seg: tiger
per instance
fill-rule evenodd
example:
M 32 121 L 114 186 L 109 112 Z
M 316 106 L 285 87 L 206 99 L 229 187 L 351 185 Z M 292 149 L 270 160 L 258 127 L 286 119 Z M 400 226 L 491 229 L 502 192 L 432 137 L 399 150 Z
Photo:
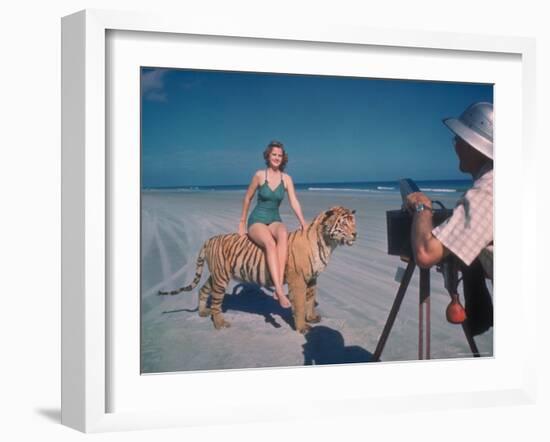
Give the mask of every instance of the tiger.
M 357 237 L 354 211 L 338 205 L 318 214 L 304 230 L 300 229 L 289 233 L 288 240 L 288 257 L 284 274 L 284 282 L 288 284 L 295 330 L 303 334 L 310 329 L 309 323 L 317 323 L 322 319 L 315 309 L 317 278 L 326 267 L 333 251 L 339 245 L 353 245 Z M 274 285 L 269 272 L 264 251 L 249 239 L 247 235 L 242 236 L 237 233 L 214 235 L 203 244 L 196 262 L 196 274 L 191 284 L 172 291 L 159 291 L 158 295 L 176 295 L 184 291 L 192 291 L 200 282 L 205 261 L 210 271 L 209 278 L 199 291 L 199 301 L 198 312 L 201 317 L 211 316 L 215 328 L 220 329 L 231 326 L 222 313 L 222 305 L 225 292 L 231 278 L 244 282 L 255 283 L 261 286 L 270 287 Z M 211 297 L 210 309 L 206 306 L 210 293 Z

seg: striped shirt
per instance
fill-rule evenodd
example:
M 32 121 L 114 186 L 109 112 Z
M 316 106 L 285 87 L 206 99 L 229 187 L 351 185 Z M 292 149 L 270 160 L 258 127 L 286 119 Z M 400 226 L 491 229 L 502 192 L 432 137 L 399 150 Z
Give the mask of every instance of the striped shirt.
M 458 202 L 451 217 L 442 224 L 432 230 L 433 235 L 451 252 L 463 261 L 468 266 L 478 257 L 487 275 L 492 281 L 493 277 L 493 172 L 492 163 L 482 169 L 474 182 L 473 187 L 466 192 Z

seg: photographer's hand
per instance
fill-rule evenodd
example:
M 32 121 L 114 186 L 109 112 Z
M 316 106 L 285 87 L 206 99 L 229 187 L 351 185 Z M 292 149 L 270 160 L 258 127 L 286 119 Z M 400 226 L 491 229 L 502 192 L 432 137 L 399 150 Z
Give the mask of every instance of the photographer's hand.
M 423 204 L 425 208 L 432 210 L 432 202 L 424 193 L 420 192 L 416 192 L 408 195 L 405 203 L 403 207 L 411 213 L 415 213 L 418 205 Z

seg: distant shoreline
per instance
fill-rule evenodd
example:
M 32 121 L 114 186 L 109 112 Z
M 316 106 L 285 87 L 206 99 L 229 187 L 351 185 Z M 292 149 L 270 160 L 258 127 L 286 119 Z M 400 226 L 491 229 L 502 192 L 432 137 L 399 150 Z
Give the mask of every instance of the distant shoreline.
M 360 181 L 358 182 L 317 182 L 295 183 L 296 190 L 303 191 L 336 191 L 359 192 L 399 192 L 399 181 Z M 463 192 L 473 185 L 471 180 L 463 179 L 465 180 L 417 180 L 416 182 L 422 191 L 427 192 L 447 193 Z M 181 191 L 185 192 L 200 191 L 240 191 L 248 189 L 248 184 L 239 184 L 237 185 L 186 185 L 174 186 L 142 187 L 142 191 L 146 192 L 151 191 Z

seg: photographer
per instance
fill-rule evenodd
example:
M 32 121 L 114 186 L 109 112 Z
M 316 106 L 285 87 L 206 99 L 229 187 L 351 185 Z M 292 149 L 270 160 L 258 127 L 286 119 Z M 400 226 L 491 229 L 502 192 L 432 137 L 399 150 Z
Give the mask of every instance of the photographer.
M 493 279 L 493 104 L 481 102 L 470 105 L 458 119 L 450 118 L 443 120 L 444 124 L 455 134 L 454 143 L 455 150 L 460 162 L 459 168 L 463 172 L 471 174 L 474 180 L 473 187 L 466 192 L 458 202 L 451 217 L 438 227 L 433 228 L 432 217 L 432 202 L 425 194 L 418 192 L 411 194 L 407 197 L 406 206 L 414 214 L 411 235 L 414 259 L 421 268 L 429 268 L 438 263 L 450 253 L 458 257 L 467 271 L 478 258 L 486 278 Z

